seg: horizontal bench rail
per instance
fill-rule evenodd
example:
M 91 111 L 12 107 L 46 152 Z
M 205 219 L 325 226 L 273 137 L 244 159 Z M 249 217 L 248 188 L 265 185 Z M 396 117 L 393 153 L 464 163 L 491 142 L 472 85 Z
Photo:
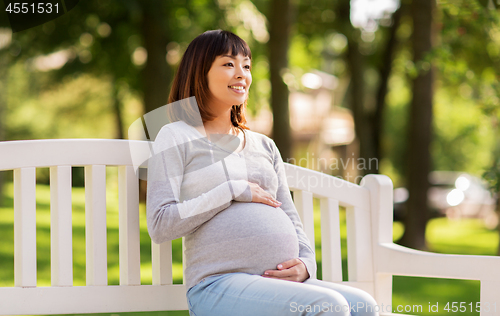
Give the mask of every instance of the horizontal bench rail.
M 103 165 L 112 166 L 129 165 L 133 165 L 132 161 L 130 148 L 134 146 L 141 149 L 149 147 L 140 146 L 149 143 L 144 141 L 99 139 L 56 139 L 52 140 L 32 140 L 10 141 L 0 142 L 0 151 L 2 155 L 0 162 L 0 170 L 11 170 L 23 167 L 46 167 L 67 165 L 68 166 Z
M 291 164 L 285 163 L 285 170 L 289 187 L 293 191 L 297 190 L 302 191 L 312 192 L 314 197 L 319 198 L 331 198 L 339 201 L 340 206 L 347 207 L 351 206 L 360 208 L 361 209 L 369 210 L 369 205 L 370 199 L 369 194 L 369 190 L 361 186 L 344 180 L 321 172 L 312 170 Z
M 130 286 L 118 286 L 114 285 L 102 286 L 45 287 L 27 288 L 0 288 L 0 315 L 29 315 L 62 314 L 105 313 L 112 313 L 146 311 L 179 310 L 187 310 L 186 289 L 184 285 L 177 284 L 160 286 L 152 285 Z

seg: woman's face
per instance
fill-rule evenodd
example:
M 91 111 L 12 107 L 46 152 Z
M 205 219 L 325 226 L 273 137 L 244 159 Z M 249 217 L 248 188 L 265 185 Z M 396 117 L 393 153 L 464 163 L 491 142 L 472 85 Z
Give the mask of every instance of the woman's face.
M 251 59 L 240 54 L 234 57 L 228 54 L 216 57 L 207 75 L 209 89 L 212 95 L 210 106 L 213 110 L 220 111 L 230 108 L 234 105 L 243 104 L 248 97 L 248 91 L 252 82 L 251 69 Z

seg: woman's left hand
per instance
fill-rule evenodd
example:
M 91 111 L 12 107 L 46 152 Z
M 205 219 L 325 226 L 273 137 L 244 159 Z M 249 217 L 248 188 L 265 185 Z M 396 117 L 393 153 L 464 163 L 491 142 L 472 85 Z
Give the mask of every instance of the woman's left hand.
M 309 274 L 304 263 L 298 258 L 293 259 L 289 260 L 277 265 L 278 270 L 266 270 L 263 276 L 264 277 L 274 278 L 279 279 L 288 280 L 298 282 L 302 282 L 308 278 L 309 278 Z

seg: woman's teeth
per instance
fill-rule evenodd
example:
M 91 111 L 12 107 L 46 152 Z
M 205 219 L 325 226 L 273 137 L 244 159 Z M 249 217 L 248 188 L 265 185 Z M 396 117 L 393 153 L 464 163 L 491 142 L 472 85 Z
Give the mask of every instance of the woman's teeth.
M 243 90 L 246 89 L 242 86 L 229 86 L 230 88 L 238 90 Z

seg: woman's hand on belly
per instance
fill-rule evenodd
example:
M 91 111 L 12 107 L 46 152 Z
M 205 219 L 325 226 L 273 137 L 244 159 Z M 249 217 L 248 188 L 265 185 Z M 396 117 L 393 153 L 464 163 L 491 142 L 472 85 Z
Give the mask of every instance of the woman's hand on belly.
M 278 270 L 266 270 L 263 277 L 273 278 L 287 280 L 298 282 L 302 282 L 308 278 L 309 278 L 309 274 L 304 263 L 298 258 L 293 259 L 289 260 L 282 263 L 277 266 Z
M 269 193 L 262 189 L 258 184 L 250 182 L 248 182 L 251 190 L 252 198 L 252 202 L 256 202 L 266 204 L 275 207 L 279 207 L 282 203 L 273 198 L 273 196 Z

